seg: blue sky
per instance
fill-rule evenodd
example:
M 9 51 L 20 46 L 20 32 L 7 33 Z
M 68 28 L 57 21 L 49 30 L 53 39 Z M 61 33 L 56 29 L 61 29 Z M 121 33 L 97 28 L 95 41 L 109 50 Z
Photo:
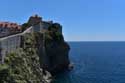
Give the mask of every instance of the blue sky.
M 16 22 L 20 24 L 21 24 L 27 21 L 29 16 L 33 15 L 34 14 L 38 14 L 43 17 L 44 20 L 53 20 L 54 22 L 58 22 L 62 24 L 63 26 L 63 32 L 65 39 L 65 40 L 70 41 L 125 41 L 125 4 L 124 6 L 125 0 L 1 0 L 0 5 L 0 21 L 9 21 Z

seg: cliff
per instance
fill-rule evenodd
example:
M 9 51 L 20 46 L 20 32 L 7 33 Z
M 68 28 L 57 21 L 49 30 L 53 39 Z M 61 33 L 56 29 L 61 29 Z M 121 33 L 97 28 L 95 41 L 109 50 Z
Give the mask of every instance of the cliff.
M 40 59 L 41 67 L 47 70 L 53 74 L 63 71 L 66 69 L 68 69 L 70 63 L 68 55 L 70 49 L 69 45 L 65 42 L 62 34 L 60 30 L 59 32 L 59 29 L 62 28 L 60 24 L 56 23 L 52 25 L 51 25 L 48 30 L 48 31 L 45 32 L 45 44 L 44 42 L 45 49 L 42 48 L 44 47 L 40 47 L 39 55 Z
M 46 30 L 42 30 L 41 34 L 40 32 L 38 36 L 38 33 L 36 39 L 37 40 L 37 44 L 36 45 L 38 49 L 38 55 L 40 59 L 40 64 L 41 68 L 42 68 L 50 72 L 52 73 L 50 74 L 54 74 L 65 70 L 66 69 L 68 69 L 70 63 L 68 55 L 70 48 L 68 44 L 64 41 L 64 38 L 62 32 L 62 26 L 58 23 L 51 23 L 53 24 L 49 24 L 49 26 L 47 30 L 45 29 Z M 29 24 L 31 23 L 26 23 Z
M 70 63 L 68 55 L 70 49 L 69 45 L 65 42 L 62 34 L 60 30 L 60 28 L 62 28 L 60 24 L 56 23 L 55 23 L 50 26 L 49 26 L 48 30 L 46 30 L 43 32 L 36 32 L 25 34 L 26 35 L 22 36 L 22 40 L 23 42 L 21 44 L 22 47 L 16 50 L 12 53 L 9 53 L 5 58 L 5 62 L 4 64 L 0 64 L 0 83 L 50 83 L 52 79 L 50 78 L 52 77 L 51 74 L 59 73 L 60 72 L 66 69 L 68 69 L 68 67 Z

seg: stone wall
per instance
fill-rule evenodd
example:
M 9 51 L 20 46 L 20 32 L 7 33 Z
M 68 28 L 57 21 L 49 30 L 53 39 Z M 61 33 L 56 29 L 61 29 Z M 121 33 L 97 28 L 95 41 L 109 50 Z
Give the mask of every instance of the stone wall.
M 20 38 L 21 37 L 20 34 L 16 34 L 18 35 L 14 35 L 6 37 L 0 39 L 0 43 L 1 53 L 2 64 L 4 62 L 4 58 L 6 54 L 14 51 L 15 50 L 20 47 L 20 41 L 21 43 Z
M 21 40 L 23 35 L 27 33 L 31 33 L 33 31 L 33 27 L 30 27 L 22 33 L 20 33 L 13 35 L 1 38 L 0 39 L 0 63 L 4 63 L 4 58 L 8 53 L 15 52 L 16 49 L 21 47 L 21 42 L 24 42 Z

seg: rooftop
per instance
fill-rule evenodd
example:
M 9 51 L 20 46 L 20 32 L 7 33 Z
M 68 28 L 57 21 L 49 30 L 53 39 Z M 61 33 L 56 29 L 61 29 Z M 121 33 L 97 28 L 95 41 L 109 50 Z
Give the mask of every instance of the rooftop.
M 21 26 L 16 23 L 6 22 L 0 22 L 0 28 L 12 28 L 20 30 L 21 28 Z

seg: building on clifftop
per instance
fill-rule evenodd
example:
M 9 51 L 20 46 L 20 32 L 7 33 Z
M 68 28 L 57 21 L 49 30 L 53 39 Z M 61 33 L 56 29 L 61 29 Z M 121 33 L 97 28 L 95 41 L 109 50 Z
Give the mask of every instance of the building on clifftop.
M 3 37 L 7 36 L 18 33 L 21 31 L 21 26 L 16 23 L 4 22 L 0 22 L 0 38 Z
M 37 14 L 30 17 L 28 21 L 28 23 L 30 26 L 33 26 L 33 31 L 36 31 L 39 32 L 40 31 L 40 32 L 43 32 L 49 29 L 48 28 L 56 24 L 56 26 L 59 26 L 59 25 L 57 25 L 58 23 L 53 23 L 53 21 L 44 21 L 42 20 L 42 17 L 38 16 Z M 59 28 L 59 30 L 57 30 L 62 33 L 62 27 Z M 61 26 L 61 25 L 60 26 Z

